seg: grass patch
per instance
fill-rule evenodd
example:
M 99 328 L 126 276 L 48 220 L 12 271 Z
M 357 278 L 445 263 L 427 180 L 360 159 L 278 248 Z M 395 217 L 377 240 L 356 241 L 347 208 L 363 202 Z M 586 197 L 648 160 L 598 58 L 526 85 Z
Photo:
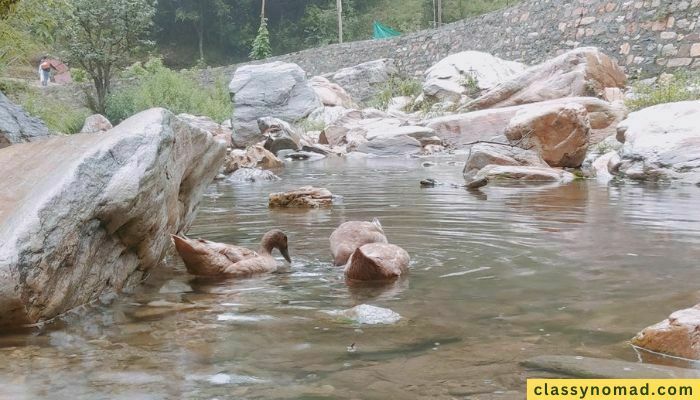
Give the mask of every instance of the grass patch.
M 77 106 L 66 101 L 60 101 L 55 97 L 44 92 L 45 89 L 31 86 L 22 80 L 14 79 L 2 79 L 0 82 L 0 90 L 13 102 L 19 105 L 30 115 L 41 119 L 49 129 L 51 131 L 66 134 L 73 134 L 79 132 L 83 125 L 85 118 L 91 114 L 90 110 L 81 106 Z
M 144 64 L 138 63 L 126 70 L 121 78 L 130 81 L 122 87 L 115 89 L 108 99 L 106 113 L 107 118 L 115 124 L 120 122 L 134 114 L 153 107 L 164 107 L 176 114 L 185 113 L 209 117 L 218 123 L 230 117 L 232 108 L 226 80 L 222 75 L 217 78 L 213 87 L 206 87 L 199 82 L 195 73 L 191 71 L 176 71 L 169 69 L 163 65 L 160 59 L 153 59 Z
M 640 81 L 633 84 L 632 87 L 633 97 L 625 101 L 626 105 L 630 110 L 634 111 L 660 104 L 700 99 L 700 73 L 691 74 L 683 72 L 679 72 L 672 75 L 664 75 L 658 79 L 656 83 L 651 84 Z
M 382 110 L 386 110 L 388 105 L 392 98 L 402 96 L 417 97 L 422 91 L 422 83 L 416 79 L 410 78 L 392 77 L 392 78 L 379 87 L 377 93 L 369 104 L 372 107 Z

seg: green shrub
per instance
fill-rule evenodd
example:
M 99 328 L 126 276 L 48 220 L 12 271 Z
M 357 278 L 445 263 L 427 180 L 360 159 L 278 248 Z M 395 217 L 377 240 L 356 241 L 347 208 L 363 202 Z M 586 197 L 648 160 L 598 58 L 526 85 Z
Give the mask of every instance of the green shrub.
M 83 69 L 79 68 L 71 68 L 70 71 L 72 80 L 77 83 L 83 83 L 88 81 L 88 76 L 87 72 Z
M 370 102 L 370 106 L 383 110 L 386 109 L 392 98 L 402 96 L 416 97 L 422 92 L 422 85 L 418 80 L 411 78 L 392 77 L 392 78 L 379 87 L 378 91 Z
M 627 106 L 630 110 L 634 111 L 660 104 L 683 101 L 700 99 L 700 74 L 691 75 L 683 72 L 679 72 L 672 75 L 666 75 L 659 78 L 657 82 L 653 84 L 638 82 L 632 85 L 634 97 L 625 101 Z
M 163 107 L 177 114 L 184 113 L 207 116 L 218 122 L 230 117 L 231 111 L 231 104 L 226 82 L 222 76 L 218 78 L 213 87 L 205 87 L 198 82 L 194 73 L 188 71 L 178 72 L 166 68 L 159 59 L 153 59 L 142 65 L 138 63 L 127 69 L 121 77 L 133 77 L 133 81 L 114 91 L 108 98 L 106 110 L 107 118 L 115 124 L 138 112 L 155 107 Z
M 69 107 L 62 103 L 34 91 L 27 91 L 22 97 L 19 104 L 31 115 L 40 118 L 47 126 L 52 131 L 67 134 L 73 134 L 79 132 L 83 125 L 86 117 L 90 115 L 90 111 L 84 108 L 77 109 Z

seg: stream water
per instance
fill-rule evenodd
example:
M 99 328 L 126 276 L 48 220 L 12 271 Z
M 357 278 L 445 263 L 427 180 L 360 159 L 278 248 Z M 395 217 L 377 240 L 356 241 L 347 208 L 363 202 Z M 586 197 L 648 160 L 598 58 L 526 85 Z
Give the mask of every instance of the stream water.
M 576 355 L 637 361 L 638 355 L 627 342 L 637 331 L 666 317 L 670 312 L 699 303 L 697 262 L 700 258 L 700 188 L 597 184 L 586 180 L 563 186 L 489 186 L 476 193 L 446 185 L 422 190 L 417 183 L 425 177 L 462 184 L 460 157 L 434 159 L 435 166 L 424 166 L 425 159 L 327 160 L 289 164 L 279 182 L 250 184 L 212 183 L 189 236 L 256 247 L 262 233 L 276 226 L 288 233 L 293 264 L 287 273 L 223 281 L 200 281 L 186 274 L 181 260 L 174 254 L 135 292 L 69 316 L 38 331 L 0 337 L 0 399 L 403 399 L 420 398 L 523 399 L 526 377 L 548 375 L 519 366 L 521 361 L 537 355 Z M 405 248 L 412 257 L 410 277 L 387 287 L 347 287 L 339 269 L 331 267 L 328 238 L 333 229 L 346 220 L 368 220 L 379 217 L 390 241 Z M 330 210 L 268 210 L 267 194 L 306 185 L 325 187 L 344 199 Z M 336 319 L 322 311 L 347 309 L 361 303 L 392 309 L 404 318 L 392 326 L 363 326 Z

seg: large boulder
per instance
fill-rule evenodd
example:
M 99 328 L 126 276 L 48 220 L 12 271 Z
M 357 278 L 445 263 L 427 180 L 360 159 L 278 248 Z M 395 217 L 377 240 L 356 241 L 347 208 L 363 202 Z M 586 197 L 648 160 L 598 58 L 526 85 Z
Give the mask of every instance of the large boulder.
M 348 93 L 338 84 L 330 82 L 327 78 L 320 76 L 315 76 L 308 81 L 318 96 L 321 102 L 325 106 L 339 106 L 348 108 L 354 106 L 352 99 Z
M 632 344 L 641 348 L 662 354 L 694 360 L 700 360 L 700 303 L 694 307 L 677 311 L 673 313 L 664 321 L 648 327 L 643 330 L 632 339 Z
M 94 114 L 87 117 L 84 122 L 83 126 L 80 131 L 80 133 L 98 133 L 105 132 L 113 128 L 112 124 L 107 118 L 100 114 Z
M 517 62 L 507 61 L 486 53 L 475 51 L 466 51 L 453 54 L 441 60 L 426 71 L 423 87 L 424 95 L 442 102 L 447 101 L 458 102 L 463 95 L 478 95 L 483 90 L 487 90 L 525 70 L 525 65 Z
M 475 142 L 482 141 L 494 141 L 504 143 L 508 142 L 504 134 L 514 116 L 522 110 L 539 109 L 551 106 L 575 103 L 584 106 L 587 111 L 591 128 L 589 142 L 595 144 L 610 136 L 615 134 L 618 123 L 625 119 L 628 110 L 620 103 L 610 103 L 593 97 L 580 97 L 558 99 L 545 102 L 509 107 L 490 109 L 438 117 L 422 122 L 425 126 L 432 128 L 441 139 L 458 148 L 467 147 Z
M 390 80 L 394 76 L 398 74 L 398 71 L 394 64 L 394 59 L 380 59 L 341 69 L 332 76 L 332 80 L 344 88 L 354 100 L 365 103 L 373 99 L 379 87 Z
M 105 294 L 130 288 L 141 282 L 151 269 L 162 261 L 170 245 L 170 235 L 186 230 L 194 219 L 195 209 L 205 190 L 216 174 L 225 154 L 225 146 L 205 131 L 188 124 L 164 109 L 151 109 L 131 117 L 104 135 L 78 134 L 11 146 L 0 150 L 0 168 L 4 175 L 0 182 L 0 301 L 0 326 L 9 327 L 46 320 L 97 299 Z
M 606 88 L 625 88 L 626 75 L 620 66 L 597 48 L 591 47 L 582 47 L 567 52 L 542 64 L 530 68 L 493 88 L 475 100 L 468 103 L 466 107 L 473 110 L 511 106 L 538 102 L 566 97 L 591 96 L 602 98 Z
M 511 143 L 525 149 L 535 149 L 551 167 L 580 167 L 585 158 L 589 143 L 590 131 L 590 124 L 586 107 L 576 103 L 568 103 L 566 104 L 552 104 L 539 107 L 529 107 L 518 112 L 511 120 L 505 131 L 505 135 Z
M 302 119 L 322 105 L 316 93 L 307 80 L 305 72 L 296 64 L 279 62 L 242 66 L 237 69 L 231 82 L 229 88 L 234 105 L 232 123 L 234 131 L 233 142 L 236 147 L 244 147 L 257 143 L 263 139 L 258 128 L 257 120 L 261 117 L 270 116 L 292 123 Z
M 678 179 L 696 183 L 700 182 L 700 126 L 700 100 L 658 105 L 632 113 L 618 127 L 618 140 L 624 143 L 620 153 L 622 161 L 618 170 L 622 176 L 638 180 L 659 180 Z
M 33 141 L 49 137 L 50 133 L 48 129 L 40 119 L 30 116 L 19 106 L 13 103 L 0 91 L 0 148 L 6 147 L 13 144 Z
M 463 172 L 465 179 L 472 180 L 481 169 L 489 165 L 518 166 L 522 166 L 549 167 L 546 163 L 536 151 L 532 150 L 526 150 L 516 146 L 485 143 L 480 143 L 471 147 L 469 153 Z

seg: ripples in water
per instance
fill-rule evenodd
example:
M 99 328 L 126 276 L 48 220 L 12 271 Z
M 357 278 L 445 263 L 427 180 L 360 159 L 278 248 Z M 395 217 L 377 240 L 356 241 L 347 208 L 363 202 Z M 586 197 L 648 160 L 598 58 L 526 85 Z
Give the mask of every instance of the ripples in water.
M 279 182 L 250 184 L 215 183 L 209 188 L 190 236 L 256 247 L 263 232 L 278 226 L 289 235 L 293 263 L 287 272 L 248 279 L 204 280 L 187 276 L 179 258 L 173 256 L 136 292 L 31 334 L 0 337 L 0 398 L 25 399 L 308 398 L 448 398 L 468 396 L 486 399 L 521 398 L 528 373 L 518 363 L 534 355 L 561 354 L 637 360 L 626 341 L 645 326 L 665 318 L 671 311 L 698 303 L 695 264 L 700 255 L 700 212 L 695 201 L 700 189 L 693 187 L 663 188 L 636 185 L 602 186 L 590 181 L 563 186 L 490 186 L 475 194 L 449 185 L 462 182 L 461 165 L 448 158 L 436 158 L 430 168 L 422 167 L 422 160 L 374 159 L 290 164 Z M 331 266 L 328 236 L 344 220 L 380 218 L 390 240 L 411 253 L 411 276 L 388 286 L 364 285 L 347 287 L 340 269 Z M 344 199 L 330 210 L 268 210 L 267 194 L 309 184 L 326 187 Z M 397 324 L 385 326 L 359 325 L 327 314 L 364 304 L 387 308 L 403 316 Z M 447 184 L 428 189 L 419 188 L 419 180 L 430 177 Z

